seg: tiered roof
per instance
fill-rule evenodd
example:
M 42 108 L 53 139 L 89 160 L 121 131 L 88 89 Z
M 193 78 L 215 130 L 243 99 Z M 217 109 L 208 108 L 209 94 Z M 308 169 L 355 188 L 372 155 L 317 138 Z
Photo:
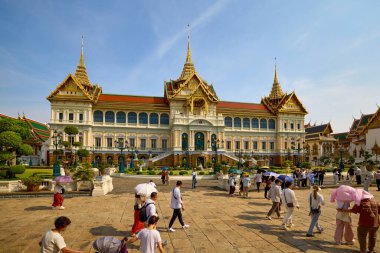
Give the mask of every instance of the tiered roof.
M 330 135 L 333 131 L 330 123 L 326 123 L 328 124 L 315 125 L 307 127 L 305 129 L 306 134 L 305 139 L 308 140 L 320 140 L 331 141 L 335 141 L 335 139 L 330 136 Z
M 50 135 L 50 133 L 49 126 L 46 124 L 27 118 L 24 114 L 22 118 L 18 117 L 19 118 L 15 118 L 2 114 L 0 114 L 0 119 L 3 118 L 8 118 L 16 120 L 21 120 L 27 123 L 28 126 L 31 131 L 32 135 L 32 139 L 35 141 L 40 141 L 44 142 L 49 139 Z

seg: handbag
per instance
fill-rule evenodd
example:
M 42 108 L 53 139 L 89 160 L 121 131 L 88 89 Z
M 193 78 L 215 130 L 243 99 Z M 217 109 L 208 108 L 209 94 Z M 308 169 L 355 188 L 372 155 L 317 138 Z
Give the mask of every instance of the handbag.
M 284 189 L 284 194 L 285 202 L 287 206 L 287 207 L 292 208 L 294 207 L 294 204 L 292 203 L 288 203 L 286 199 L 286 193 Z
M 320 212 L 320 207 L 319 205 L 317 209 L 313 209 L 311 205 L 312 201 L 312 197 L 310 193 L 310 212 L 313 214 L 319 214 Z

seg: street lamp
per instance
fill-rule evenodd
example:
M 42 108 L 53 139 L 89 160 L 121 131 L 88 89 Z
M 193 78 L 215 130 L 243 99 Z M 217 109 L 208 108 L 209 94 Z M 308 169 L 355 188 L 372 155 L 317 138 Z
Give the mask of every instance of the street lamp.
M 58 161 L 58 146 L 60 146 L 62 142 L 62 137 L 61 133 L 58 133 L 57 130 L 54 130 L 53 135 L 53 144 L 55 147 L 56 154 L 55 163 L 53 169 L 53 176 L 55 177 L 60 176 L 60 167 Z
M 127 148 L 128 148 L 127 143 L 127 141 L 125 147 L 124 145 L 123 140 L 115 140 L 115 147 L 120 150 L 119 167 L 119 173 L 124 173 L 125 171 L 123 155 L 123 150 Z
M 93 144 L 92 149 L 92 159 L 93 157 L 92 161 L 93 159 L 92 163 L 92 167 L 95 168 L 96 163 L 95 165 L 95 147 Z
M 345 150 L 344 150 L 343 146 L 340 146 L 339 150 L 340 156 L 340 158 L 339 167 L 342 172 L 344 169 L 343 154 Z
M 243 153 L 242 149 L 237 149 L 239 150 L 235 151 L 235 155 L 237 155 L 239 159 L 238 165 L 238 169 L 240 169 L 242 164 L 241 165 L 241 161 L 242 153 Z

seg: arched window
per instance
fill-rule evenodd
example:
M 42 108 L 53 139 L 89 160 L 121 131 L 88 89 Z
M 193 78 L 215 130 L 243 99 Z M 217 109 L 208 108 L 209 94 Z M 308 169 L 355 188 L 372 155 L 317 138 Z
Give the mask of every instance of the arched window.
M 252 121 L 252 128 L 259 128 L 259 122 L 257 118 L 253 118 Z
M 94 122 L 103 122 L 103 112 L 98 110 L 94 112 Z
M 267 129 L 267 120 L 265 119 L 260 119 L 260 128 L 263 129 Z
M 137 122 L 137 114 L 134 112 L 129 112 L 128 115 L 128 124 L 136 124 Z
M 151 125 L 157 125 L 158 123 L 158 114 L 156 113 L 152 113 L 149 115 L 150 119 L 149 121 Z
M 148 117 L 147 113 L 143 112 L 144 113 L 139 113 L 139 124 L 148 124 Z
M 241 118 L 237 117 L 235 117 L 234 120 L 234 127 L 241 127 Z
M 160 124 L 163 125 L 169 125 L 169 115 L 165 113 L 163 114 L 161 114 L 160 117 Z
M 243 121 L 243 128 L 249 129 L 250 127 L 250 120 L 248 118 L 244 118 Z
M 117 112 L 116 117 L 117 123 L 126 123 L 126 116 L 125 112 L 119 112 L 121 111 Z
M 105 114 L 105 122 L 110 123 L 114 123 L 115 121 L 115 116 L 114 112 L 110 111 L 107 111 Z
M 226 117 L 225 120 L 225 127 L 232 127 L 232 118 L 230 117 Z
M 275 125 L 275 120 L 273 119 L 269 119 L 268 123 L 269 129 L 275 129 L 276 128 Z
M 188 135 L 187 133 L 183 133 L 182 136 L 182 150 L 187 150 L 188 148 Z

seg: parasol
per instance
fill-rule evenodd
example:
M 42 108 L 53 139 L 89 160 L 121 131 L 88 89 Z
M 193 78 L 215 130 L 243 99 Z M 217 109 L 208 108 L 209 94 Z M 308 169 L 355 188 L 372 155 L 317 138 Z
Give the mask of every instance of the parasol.
M 161 170 L 168 170 L 170 168 L 166 166 L 164 167 L 162 167 Z
M 137 195 L 144 196 L 148 198 L 150 198 L 151 193 L 153 192 L 157 192 L 157 189 L 155 187 L 148 183 L 141 183 L 143 184 L 139 184 L 134 188 L 136 196 Z
M 294 181 L 295 180 L 291 177 L 286 175 L 279 175 L 278 178 L 279 179 L 283 182 L 289 182 L 293 183 Z
M 278 177 L 279 175 L 277 173 L 269 171 L 268 171 L 264 173 L 264 176 L 266 176 L 273 177 L 271 176 Z
M 355 200 L 355 204 L 358 205 L 360 205 L 361 200 L 366 199 L 370 199 L 375 197 L 370 193 L 362 189 L 356 189 L 356 195 L 357 199 Z
M 355 188 L 352 187 L 347 185 L 342 185 L 336 189 L 331 193 L 330 202 L 341 201 L 345 201 L 349 202 L 354 201 L 356 202 L 358 198 L 358 194 Z M 360 205 L 360 201 L 359 199 L 359 203 Z
M 68 183 L 73 182 L 73 180 L 71 176 L 58 176 L 56 177 L 55 177 L 53 181 L 55 181 L 57 183 Z

